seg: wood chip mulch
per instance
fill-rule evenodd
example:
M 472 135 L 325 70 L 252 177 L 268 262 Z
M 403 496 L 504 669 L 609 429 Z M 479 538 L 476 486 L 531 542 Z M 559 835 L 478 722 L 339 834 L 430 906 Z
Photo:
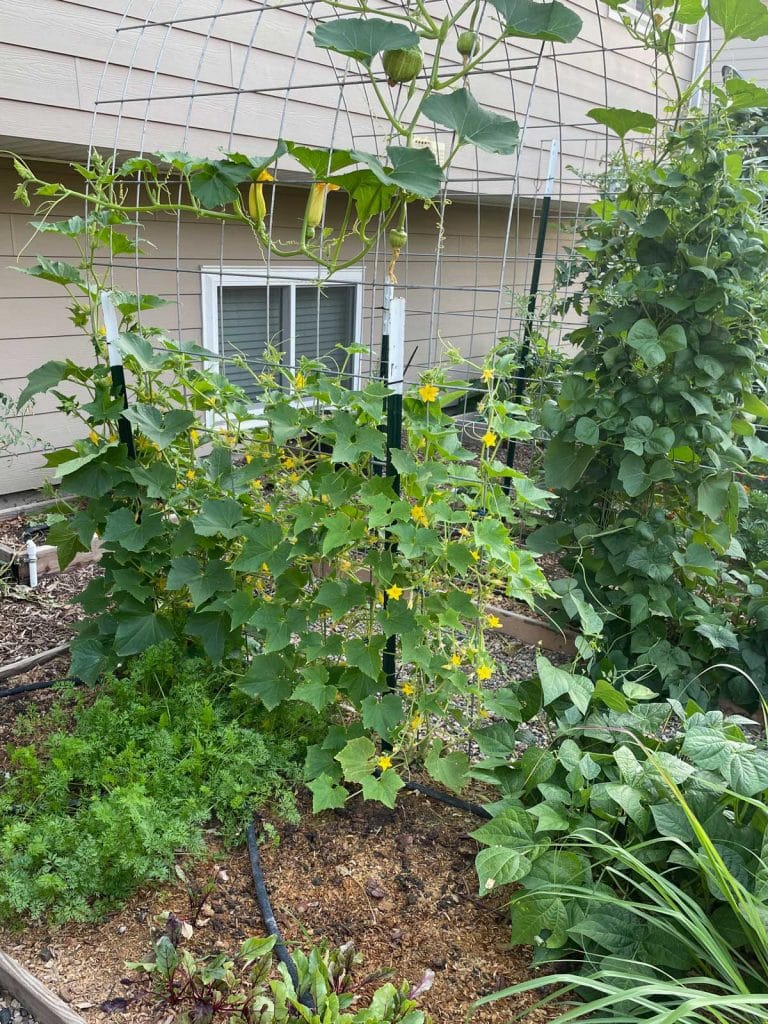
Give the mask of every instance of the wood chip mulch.
M 508 947 L 509 925 L 503 894 L 479 898 L 473 860 L 478 846 L 467 834 L 479 824 L 473 816 L 409 793 L 401 798 L 395 811 L 359 804 L 314 818 L 306 809 L 298 826 L 280 826 L 280 845 L 262 847 L 263 868 L 278 923 L 289 945 L 307 946 L 326 937 L 333 945 L 351 941 L 364 956 L 357 978 L 381 970 L 393 971 L 395 978 L 418 983 L 427 971 L 435 973 L 431 991 L 421 1000 L 436 1024 L 460 1024 L 471 1000 L 529 977 L 530 950 Z M 175 881 L 160 889 L 140 891 L 126 906 L 100 924 L 71 924 L 58 928 L 31 926 L 22 933 L 0 928 L 0 948 L 16 958 L 92 1024 L 108 1020 L 136 1024 L 167 1019 L 167 1009 L 149 1000 L 124 962 L 146 959 L 162 926 L 155 919 L 164 911 L 172 911 L 182 920 L 191 920 L 189 899 L 182 883 Z M 235 950 L 246 936 L 264 934 L 245 851 L 224 852 L 211 845 L 211 862 L 186 867 L 201 883 L 215 871 L 214 863 L 225 870 L 228 879 L 218 885 L 187 946 L 199 955 Z M 506 999 L 481 1009 L 472 1020 L 478 1024 L 502 1024 L 525 1004 Z M 359 989 L 364 997 L 383 981 L 379 980 Z M 537 1011 L 531 1018 L 536 1024 L 547 1018 Z

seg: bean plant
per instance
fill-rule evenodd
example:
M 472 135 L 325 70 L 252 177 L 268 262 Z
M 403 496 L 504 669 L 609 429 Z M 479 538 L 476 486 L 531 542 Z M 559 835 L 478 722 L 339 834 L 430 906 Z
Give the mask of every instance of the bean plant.
M 624 156 L 622 186 L 594 206 L 595 218 L 584 230 L 565 272 L 581 282 L 567 302 L 586 321 L 569 336 L 578 351 L 556 399 L 545 403 L 539 416 L 551 434 L 545 459 L 545 479 L 559 494 L 556 518 L 531 540 L 539 550 L 562 543 L 574 579 L 559 585 L 565 600 L 590 600 L 598 615 L 594 632 L 603 632 L 601 672 L 623 671 L 701 700 L 724 684 L 731 698 L 755 700 L 733 669 L 711 667 L 735 660 L 763 679 L 768 578 L 747 563 L 736 535 L 740 514 L 749 504 L 749 488 L 768 452 L 757 431 L 767 417 L 765 344 L 768 322 L 765 283 L 768 272 L 768 172 L 743 122 L 744 109 L 756 96 L 715 90 L 709 115 L 689 117 L 665 137 L 662 151 L 650 158 Z

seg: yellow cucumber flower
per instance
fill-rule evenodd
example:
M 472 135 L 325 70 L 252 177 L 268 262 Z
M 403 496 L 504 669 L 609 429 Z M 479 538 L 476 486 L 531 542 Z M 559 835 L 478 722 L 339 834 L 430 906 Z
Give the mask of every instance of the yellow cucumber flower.
M 378 758 L 376 763 L 378 768 L 385 771 L 391 768 L 393 764 L 392 758 L 388 755 L 383 755 Z
M 306 221 L 308 229 L 314 229 L 321 223 L 324 214 L 327 192 L 338 191 L 340 187 L 332 183 L 324 182 L 316 182 L 311 188 L 307 206 Z
M 418 389 L 418 393 L 421 399 L 426 403 L 432 403 L 438 398 L 439 390 L 436 386 L 427 384 Z
M 489 430 L 482 436 L 481 440 L 484 446 L 489 447 L 493 447 L 497 442 L 497 435 L 493 431 Z
M 393 585 L 386 590 L 387 596 L 392 600 L 396 601 L 400 599 L 404 592 L 403 588 L 397 585 Z
M 263 193 L 263 183 L 274 181 L 274 177 L 268 171 L 264 170 L 259 174 L 257 181 L 252 183 L 249 189 L 248 204 L 250 217 L 260 225 L 262 225 L 266 216 L 266 202 Z

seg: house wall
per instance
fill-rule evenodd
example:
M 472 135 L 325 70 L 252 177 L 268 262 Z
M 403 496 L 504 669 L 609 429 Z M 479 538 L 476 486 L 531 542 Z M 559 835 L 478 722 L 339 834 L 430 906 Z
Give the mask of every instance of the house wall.
M 104 150 L 127 152 L 185 149 L 198 155 L 213 155 L 223 148 L 266 152 L 279 136 L 308 144 L 348 146 L 383 152 L 389 124 L 372 112 L 378 109 L 370 85 L 360 85 L 357 64 L 347 69 L 345 59 L 315 47 L 305 6 L 265 7 L 239 0 L 104 0 L 2 0 L 0 43 L 3 83 L 0 105 L 0 139 L 5 148 L 44 158 L 79 159 L 90 142 Z M 451 174 L 454 192 L 508 196 L 519 172 L 519 193 L 532 196 L 539 189 L 551 138 L 560 139 L 560 190 L 574 193 L 581 186 L 569 167 L 599 160 L 605 152 L 605 134 L 585 116 L 590 107 L 611 105 L 656 110 L 648 53 L 633 45 L 623 26 L 608 9 L 589 0 L 570 0 L 585 22 L 581 36 L 570 45 L 542 45 L 526 40 L 508 40 L 495 53 L 488 71 L 470 78 L 475 98 L 493 110 L 514 115 L 527 129 L 520 159 L 475 152 L 470 146 L 458 157 Z M 689 29 L 678 47 L 679 73 L 684 80 L 690 72 L 694 34 Z M 422 133 L 448 145 L 450 134 L 425 121 Z M 310 6 L 314 21 L 330 16 L 331 8 L 318 0 Z M 164 21 L 184 17 L 171 27 Z
M 538 208 L 504 207 L 455 202 L 446 207 L 438 255 L 439 215 L 416 204 L 409 217 L 409 243 L 397 266 L 398 292 L 407 302 L 406 362 L 410 361 L 409 380 L 415 380 L 428 365 L 449 364 L 448 348 L 456 348 L 465 359 L 480 361 L 500 336 L 519 337 L 538 225 Z M 11 200 L 16 177 L 8 165 L 0 173 L 0 392 L 17 397 L 31 370 L 49 360 L 66 358 L 91 363 L 90 341 L 68 321 L 68 296 L 59 286 L 18 273 L 15 268 L 32 265 L 36 254 L 77 263 L 77 256 L 70 240 L 53 234 L 35 235 L 29 223 L 34 214 Z M 145 314 L 148 323 L 166 329 L 171 337 L 197 341 L 202 339 L 201 266 L 265 268 L 264 256 L 248 229 L 229 226 L 225 230 L 204 221 L 167 219 L 143 225 L 144 255 L 113 260 L 113 286 L 163 296 L 169 305 Z M 4 453 L 0 434 L 0 493 L 9 493 L 41 485 L 46 449 L 64 446 L 86 432 L 80 423 L 57 412 L 54 397 L 41 394 L 22 419 L 11 421 L 26 431 L 30 443 Z M 370 346 L 371 356 L 362 360 L 364 375 L 376 367 L 381 327 L 380 314 L 388 251 L 374 251 L 363 265 L 365 283 L 361 343 Z M 275 194 L 276 237 L 290 238 L 301 218 L 306 194 L 304 189 L 283 187 Z M 552 219 L 545 252 L 541 289 L 545 294 L 553 281 L 555 257 L 568 244 L 575 222 L 570 211 Z M 327 213 L 328 224 L 341 214 L 330 195 Z M 49 176 L 65 169 L 60 165 L 38 166 Z M 276 268 L 281 275 L 290 274 L 290 259 Z M 79 211 L 60 209 L 62 215 Z
M 765 39 L 755 41 L 736 39 L 729 43 L 713 69 L 713 78 L 719 85 L 722 66 L 727 65 L 736 69 L 741 76 L 747 79 L 753 79 L 761 86 L 768 87 L 768 44 Z M 721 29 L 717 26 L 713 26 L 711 45 L 713 52 L 717 52 L 722 43 L 723 37 Z

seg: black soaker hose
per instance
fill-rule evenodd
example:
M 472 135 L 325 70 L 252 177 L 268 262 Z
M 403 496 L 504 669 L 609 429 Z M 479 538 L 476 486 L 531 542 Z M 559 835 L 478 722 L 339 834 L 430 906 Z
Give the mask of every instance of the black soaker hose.
M 79 685 L 82 681 L 76 678 L 66 678 L 62 679 L 48 680 L 19 685 L 8 689 L 0 690 L 0 699 L 13 696 L 24 693 L 50 688 L 56 685 L 64 683 L 73 683 Z
M 274 951 L 279 961 L 285 965 L 294 987 L 303 1005 L 312 1011 L 316 1009 L 311 994 L 307 991 L 303 996 L 299 994 L 299 977 L 295 963 L 284 942 L 275 918 L 267 890 L 260 859 L 254 826 L 251 822 L 246 829 L 247 846 L 257 900 L 265 926 L 269 934 L 275 937 Z
M 455 797 L 427 785 L 415 781 L 405 782 L 405 789 L 417 792 L 456 808 L 466 811 L 484 819 L 491 819 L 493 815 L 481 805 Z

